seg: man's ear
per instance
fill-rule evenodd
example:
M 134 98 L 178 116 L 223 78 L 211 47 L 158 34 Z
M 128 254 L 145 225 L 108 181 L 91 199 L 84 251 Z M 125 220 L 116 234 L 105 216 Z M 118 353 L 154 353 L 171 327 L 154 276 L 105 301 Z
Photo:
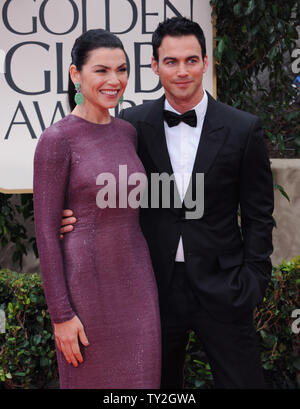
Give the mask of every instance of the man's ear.
M 158 62 L 152 55 L 151 64 L 151 65 L 153 72 L 157 75 L 159 75 L 159 71 Z
M 75 84 L 76 82 L 80 82 L 80 73 L 77 68 L 74 64 L 71 64 L 71 65 L 69 69 L 70 76 L 73 83 Z
M 203 72 L 204 74 L 207 70 L 209 65 L 208 59 L 208 56 L 207 55 L 204 57 L 203 64 Z

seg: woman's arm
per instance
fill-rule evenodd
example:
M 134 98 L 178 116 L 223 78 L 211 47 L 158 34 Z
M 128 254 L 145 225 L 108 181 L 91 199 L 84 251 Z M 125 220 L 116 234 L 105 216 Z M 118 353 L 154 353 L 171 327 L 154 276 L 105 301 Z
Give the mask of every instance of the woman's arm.
M 77 358 L 81 363 L 82 359 L 78 345 L 78 335 L 84 332 L 80 338 L 83 343 L 87 344 L 87 340 L 81 323 L 73 310 L 69 299 L 59 235 L 60 222 L 69 175 L 69 168 L 71 156 L 68 142 L 64 136 L 61 127 L 54 125 L 46 130 L 40 138 L 35 152 L 34 163 L 34 181 L 33 185 L 34 195 L 34 211 L 36 235 L 40 261 L 41 272 L 46 300 L 53 324 L 58 347 L 64 354 L 67 360 L 77 366 Z
M 70 304 L 66 284 L 63 266 L 63 261 L 58 232 L 60 224 L 61 214 L 63 208 L 65 192 L 68 180 L 70 157 L 70 150 L 67 141 L 62 134 L 62 129 L 55 126 L 46 130 L 41 136 L 36 149 L 34 159 L 34 179 L 33 183 L 35 228 L 40 261 L 41 272 L 45 294 L 50 314 L 53 322 L 58 323 L 70 320 L 75 314 Z

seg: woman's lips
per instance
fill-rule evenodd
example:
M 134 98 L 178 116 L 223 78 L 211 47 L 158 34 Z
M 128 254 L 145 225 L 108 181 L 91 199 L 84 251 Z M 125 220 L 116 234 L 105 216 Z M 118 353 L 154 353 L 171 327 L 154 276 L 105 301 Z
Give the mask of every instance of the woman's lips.
M 117 95 L 119 91 L 120 90 L 100 90 L 100 93 L 104 95 L 111 96 L 112 96 L 112 97 Z

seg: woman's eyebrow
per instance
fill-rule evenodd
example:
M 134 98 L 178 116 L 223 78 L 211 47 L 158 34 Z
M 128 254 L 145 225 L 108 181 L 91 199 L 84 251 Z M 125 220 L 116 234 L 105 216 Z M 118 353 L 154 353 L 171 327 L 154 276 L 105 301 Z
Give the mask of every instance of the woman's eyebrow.
M 111 68 L 109 67 L 101 64 L 97 64 L 95 65 L 91 68 L 101 67 L 107 69 Z M 126 65 L 125 61 L 124 63 L 123 63 L 119 66 L 117 67 L 120 68 Z

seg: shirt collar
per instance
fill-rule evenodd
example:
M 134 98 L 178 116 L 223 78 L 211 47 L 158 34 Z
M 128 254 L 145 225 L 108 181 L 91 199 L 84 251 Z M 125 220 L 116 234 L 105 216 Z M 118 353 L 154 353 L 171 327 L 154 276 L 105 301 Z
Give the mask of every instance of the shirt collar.
M 194 109 L 196 113 L 197 117 L 198 120 L 203 119 L 206 113 L 208 103 L 208 99 L 206 91 L 204 89 L 204 93 L 202 98 L 200 102 L 194 107 L 191 109 Z M 181 113 L 177 111 L 172 107 L 167 99 L 168 98 L 165 98 L 164 107 L 164 109 L 180 114 Z

